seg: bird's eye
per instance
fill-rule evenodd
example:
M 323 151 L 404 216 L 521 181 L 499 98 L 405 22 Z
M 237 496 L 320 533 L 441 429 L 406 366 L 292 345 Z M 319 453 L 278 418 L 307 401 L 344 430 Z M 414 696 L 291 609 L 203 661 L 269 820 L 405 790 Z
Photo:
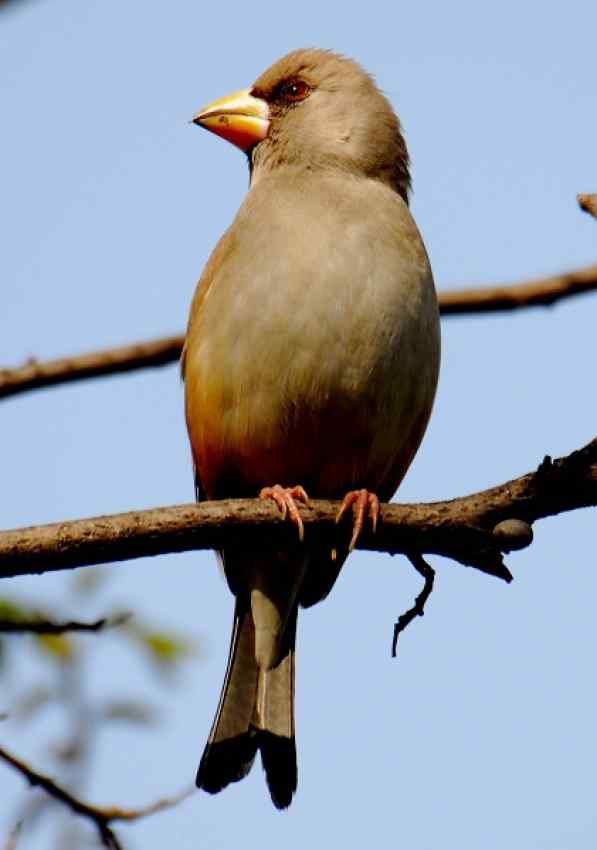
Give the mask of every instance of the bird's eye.
M 299 79 L 295 80 L 291 80 L 284 85 L 282 91 L 283 98 L 287 101 L 292 102 L 297 102 L 303 100 L 309 93 L 309 86 L 302 80 Z

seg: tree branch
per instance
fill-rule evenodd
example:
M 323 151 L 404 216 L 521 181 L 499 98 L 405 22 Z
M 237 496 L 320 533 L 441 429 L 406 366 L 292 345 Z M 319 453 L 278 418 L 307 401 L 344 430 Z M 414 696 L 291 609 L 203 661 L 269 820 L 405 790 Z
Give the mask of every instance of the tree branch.
M 0 369 L 0 399 L 27 391 L 75 381 L 165 365 L 177 360 L 180 356 L 184 339 L 182 334 L 53 360 L 41 361 L 31 358 L 22 365 L 14 368 Z M 515 285 L 501 285 L 439 292 L 440 311 L 442 315 L 459 315 L 511 310 L 535 306 L 548 306 L 571 296 L 597 290 L 597 264 L 569 272 Z
M 441 315 L 467 314 L 506 311 L 534 306 L 550 306 L 563 299 L 597 289 L 597 263 L 575 271 L 538 279 L 515 285 L 496 285 L 489 287 L 440 292 L 439 299 Z
M 118 807 L 109 807 L 103 808 L 84 802 L 76 797 L 49 777 L 33 769 L 24 762 L 0 746 L 0 758 L 17 770 L 32 786 L 40 787 L 50 796 L 70 809 L 73 813 L 88 819 L 93 823 L 104 846 L 113 850 L 121 850 L 121 845 L 111 827 L 112 823 L 116 821 L 134 821 L 153 814 L 176 805 L 189 796 L 194 789 L 186 790 L 170 798 L 165 798 L 138 809 L 125 809 Z
M 10 369 L 0 369 L 0 399 L 26 391 L 53 386 L 74 381 L 169 364 L 180 357 L 184 336 L 173 336 L 165 338 L 132 344 L 53 360 L 39 361 L 31 357 L 23 365 Z
M 534 521 L 566 511 L 597 505 L 597 438 L 583 448 L 553 462 L 548 456 L 535 472 L 470 496 L 430 504 L 383 505 L 377 533 L 365 529 L 357 544 L 359 549 L 409 554 L 413 553 L 442 555 L 508 581 L 512 578 L 502 559 L 502 553 L 527 546 L 533 538 L 529 527 Z M 145 510 L 0 532 L 0 577 L 34 574 L 174 552 L 237 547 L 248 549 L 298 545 L 295 529 L 283 522 L 273 502 L 257 500 L 224 500 Z M 342 545 L 348 530 L 334 523 L 339 502 L 313 500 L 308 507 L 300 506 L 307 546 L 334 548 Z

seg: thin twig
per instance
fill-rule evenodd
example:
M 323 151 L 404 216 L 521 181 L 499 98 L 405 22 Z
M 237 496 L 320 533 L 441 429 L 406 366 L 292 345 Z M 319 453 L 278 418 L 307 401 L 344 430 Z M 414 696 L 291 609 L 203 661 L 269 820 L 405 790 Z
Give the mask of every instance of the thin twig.
M 0 633 L 18 634 L 16 633 L 49 634 L 54 635 L 69 632 L 97 632 L 109 627 L 115 627 L 123 624 L 130 618 L 130 614 L 126 613 L 111 617 L 105 617 L 93 622 L 88 623 L 75 621 L 56 622 L 47 620 L 16 620 L 0 619 Z
M 34 574 L 174 552 L 239 547 L 246 549 L 298 545 L 294 529 L 282 521 L 276 505 L 257 499 L 234 499 L 146 510 L 0 532 L 0 577 Z M 530 525 L 536 520 L 579 508 L 597 505 L 597 438 L 583 448 L 555 461 L 546 459 L 537 471 L 473 495 L 436 503 L 403 505 L 389 504 L 382 505 L 380 525 L 375 535 L 367 528 L 358 540 L 358 548 L 395 554 L 414 552 L 441 555 L 508 581 L 512 578 L 502 559 L 502 553 L 522 547 L 519 534 L 510 542 L 504 520 L 520 520 Z M 335 523 L 339 502 L 312 500 L 309 506 L 299 506 L 305 529 L 305 545 L 329 546 L 330 551 L 338 545 L 338 534 L 345 531 Z
M 397 653 L 397 647 L 399 636 L 417 616 L 424 616 L 424 612 L 425 606 L 433 590 L 435 572 L 431 566 L 427 564 L 420 554 L 415 554 L 411 553 L 408 558 L 412 565 L 424 579 L 424 584 L 422 589 L 415 599 L 413 606 L 409 609 L 400 615 L 394 626 L 391 657 L 396 657 Z
M 19 367 L 0 369 L 0 399 L 27 391 L 85 379 L 166 365 L 180 358 L 184 338 L 181 334 L 166 338 L 153 340 L 46 361 L 31 358 Z M 511 310 L 536 306 L 549 306 L 562 299 L 597 289 L 597 264 L 570 272 L 542 278 L 519 284 L 508 284 L 439 292 L 439 297 L 441 315 L 469 314 Z
M 111 827 L 112 822 L 123 821 L 132 822 L 176 805 L 188 797 L 194 789 L 188 789 L 172 797 L 160 799 L 146 806 L 136 809 L 126 809 L 118 807 L 99 807 L 79 799 L 70 792 L 56 783 L 53 779 L 33 769 L 27 764 L 10 753 L 0 746 L 0 758 L 17 770 L 30 784 L 41 788 L 51 797 L 65 806 L 74 813 L 91 821 L 94 825 L 105 847 L 115 850 L 121 850 L 121 846 Z

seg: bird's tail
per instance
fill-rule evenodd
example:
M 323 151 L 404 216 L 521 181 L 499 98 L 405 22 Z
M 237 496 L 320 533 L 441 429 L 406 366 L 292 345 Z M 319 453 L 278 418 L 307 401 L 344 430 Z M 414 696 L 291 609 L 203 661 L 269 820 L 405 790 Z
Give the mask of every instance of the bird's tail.
M 239 596 L 236 601 L 233 630 L 226 675 L 215 719 L 199 766 L 196 785 L 210 793 L 217 793 L 232 782 L 238 781 L 247 776 L 259 749 L 272 801 L 276 807 L 282 809 L 288 807 L 297 786 L 297 767 L 294 731 L 294 661 L 297 609 L 295 603 L 286 624 L 280 650 L 278 663 L 270 669 L 259 669 L 255 654 L 255 629 L 249 603 Z

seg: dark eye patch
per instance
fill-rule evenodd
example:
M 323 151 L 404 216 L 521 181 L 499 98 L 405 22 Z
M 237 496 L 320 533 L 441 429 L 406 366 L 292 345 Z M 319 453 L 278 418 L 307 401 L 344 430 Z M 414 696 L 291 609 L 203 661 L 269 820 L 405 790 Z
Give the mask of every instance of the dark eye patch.
M 286 79 L 274 86 L 270 91 L 254 88 L 251 93 L 256 97 L 260 97 L 271 104 L 275 104 L 281 107 L 287 106 L 298 103 L 305 99 L 311 92 L 310 86 L 303 79 L 296 77 Z

